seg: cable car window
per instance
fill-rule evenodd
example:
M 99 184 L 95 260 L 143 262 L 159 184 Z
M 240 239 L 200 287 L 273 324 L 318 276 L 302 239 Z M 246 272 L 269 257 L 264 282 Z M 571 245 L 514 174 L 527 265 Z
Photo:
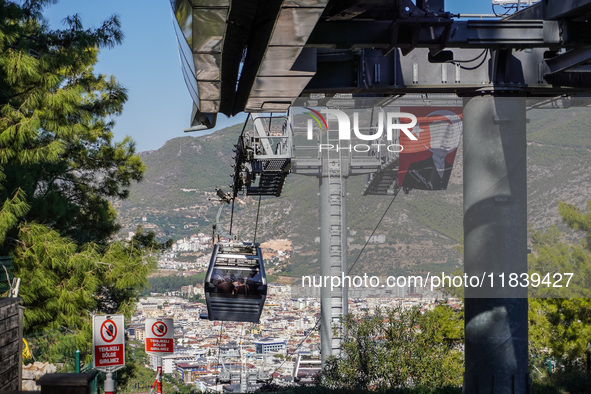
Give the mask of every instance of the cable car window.
M 214 286 L 208 291 L 229 295 L 261 295 L 266 293 L 266 288 L 263 283 L 257 262 L 257 267 L 247 268 L 226 268 L 220 267 L 214 268 L 210 283 Z

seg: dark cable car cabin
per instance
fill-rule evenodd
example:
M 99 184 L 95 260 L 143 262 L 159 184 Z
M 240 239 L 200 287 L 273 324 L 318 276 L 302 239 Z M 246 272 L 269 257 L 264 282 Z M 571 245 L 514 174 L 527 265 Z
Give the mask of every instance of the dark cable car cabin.
M 267 292 L 267 283 L 264 269 L 261 249 L 257 243 L 223 242 L 215 244 L 205 280 L 205 296 L 207 304 L 209 320 L 248 322 L 258 323 L 261 315 Z

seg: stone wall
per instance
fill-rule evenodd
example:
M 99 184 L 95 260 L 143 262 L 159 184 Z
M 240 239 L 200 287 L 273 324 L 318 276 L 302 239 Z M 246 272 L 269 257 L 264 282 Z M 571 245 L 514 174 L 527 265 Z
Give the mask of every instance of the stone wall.
M 23 312 L 24 308 L 20 306 L 21 298 L 0 298 L 0 392 L 5 391 L 15 391 L 20 390 L 22 374 L 21 368 L 22 362 L 22 346 Z
M 37 385 L 36 381 L 43 375 L 48 374 L 55 373 L 57 370 L 56 366 L 52 364 L 39 362 L 34 362 L 34 363 L 26 365 L 22 367 L 22 390 L 29 391 L 40 391 L 41 387 Z

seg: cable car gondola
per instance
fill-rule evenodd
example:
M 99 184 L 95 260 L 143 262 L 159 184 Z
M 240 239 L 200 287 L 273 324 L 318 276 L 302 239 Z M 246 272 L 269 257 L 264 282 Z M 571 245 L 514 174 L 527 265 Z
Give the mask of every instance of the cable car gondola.
M 263 263 L 262 253 L 258 243 L 252 243 L 233 241 L 215 243 L 205 281 L 205 295 L 208 311 L 209 320 L 248 322 L 258 323 L 262 312 L 267 292 L 267 283 Z

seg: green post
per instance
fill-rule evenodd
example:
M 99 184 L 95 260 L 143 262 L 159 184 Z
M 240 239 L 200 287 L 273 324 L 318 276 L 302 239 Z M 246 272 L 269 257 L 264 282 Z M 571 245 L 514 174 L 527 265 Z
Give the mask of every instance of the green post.
M 550 376 L 552 373 L 552 361 L 550 358 L 548 361 L 548 372 Z
M 80 350 L 76 350 L 76 373 L 80 373 Z

